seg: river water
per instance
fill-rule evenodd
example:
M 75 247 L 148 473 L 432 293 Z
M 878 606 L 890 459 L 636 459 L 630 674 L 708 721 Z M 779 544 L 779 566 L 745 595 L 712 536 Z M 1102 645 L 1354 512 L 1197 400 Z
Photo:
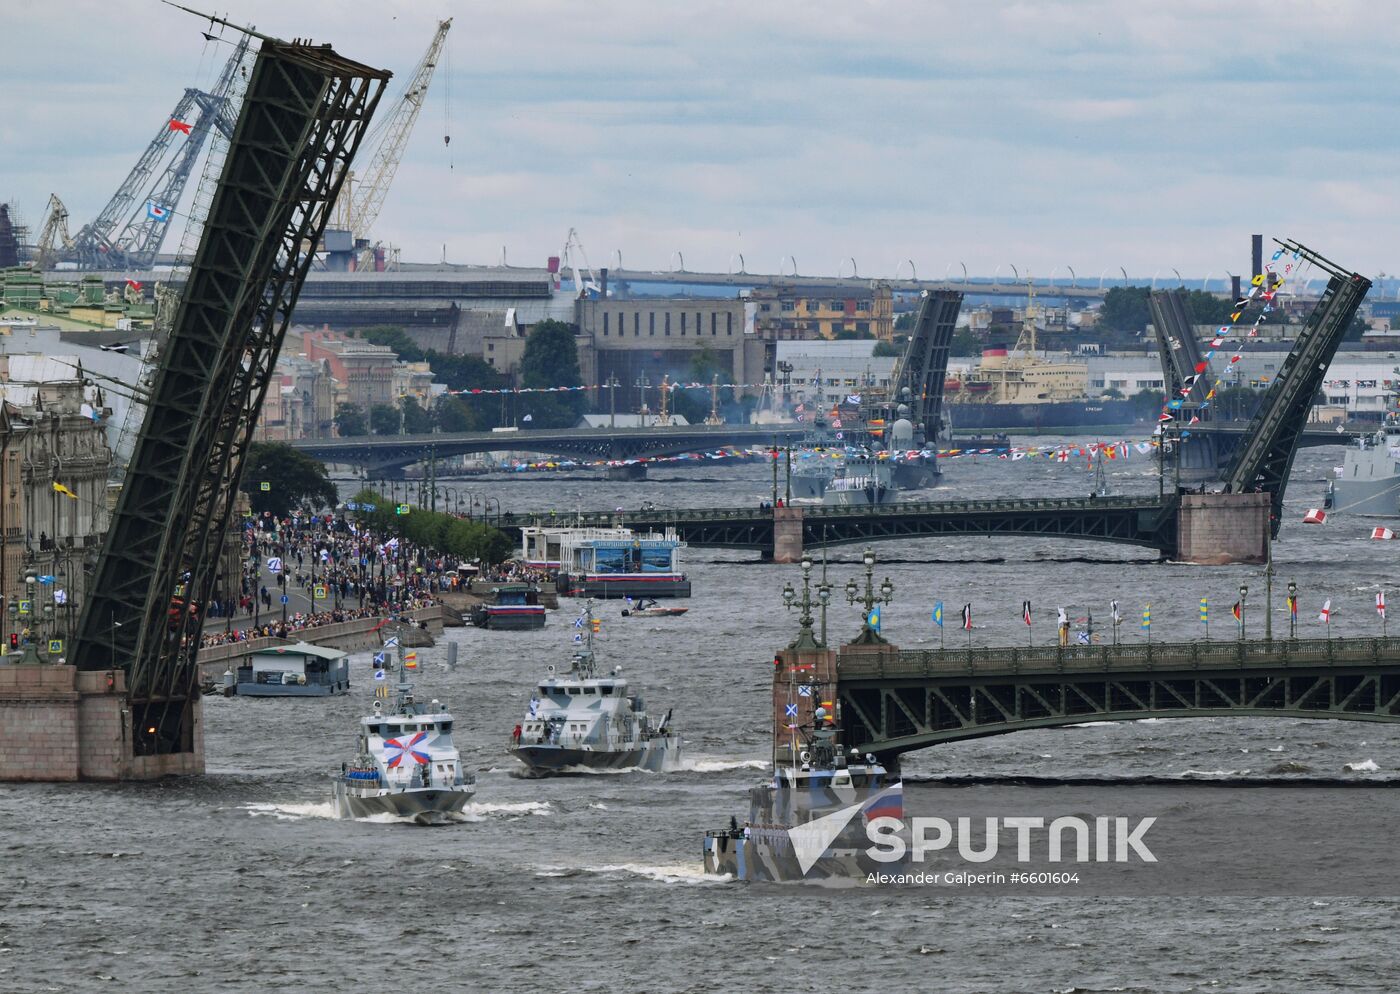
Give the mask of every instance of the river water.
M 696 591 L 681 619 L 623 619 L 607 604 L 599 656 L 644 689 L 654 713 L 673 706 L 687 745 L 681 770 L 539 780 L 518 778 L 504 746 L 546 664 L 567 661 L 571 601 L 538 633 L 448 632 L 461 648 L 456 671 L 440 667 L 442 647 L 427 650 L 419 688 L 455 711 L 458 747 L 478 773 L 478 793 L 463 823 L 436 829 L 331 818 L 329 773 L 352 754 L 354 723 L 371 701 L 367 654 L 353 657 L 351 695 L 331 700 L 205 699 L 207 777 L 156 784 L 0 785 L 0 839 L 8 882 L 0 899 L 0 991 L 211 991 L 466 990 L 497 991 L 1202 991 L 1393 990 L 1395 901 L 1352 897 L 1192 898 L 984 897 L 917 890 L 750 886 L 700 876 L 701 836 L 739 814 L 768 757 L 767 683 L 772 653 L 796 631 L 779 595 L 797 568 L 762 564 L 746 554 L 690 549 L 686 563 Z M 1198 599 L 1209 597 L 1215 638 L 1234 637 L 1229 608 L 1246 582 L 1249 633 L 1262 633 L 1263 570 L 1162 564 L 1145 550 L 1019 537 L 881 543 L 876 581 L 888 575 L 896 587 L 883 632 L 902 646 L 937 645 L 929 614 L 934 599 L 947 604 L 952 645 L 958 608 L 974 603 L 977 644 L 1025 642 L 1020 603 L 1033 601 L 1038 643 L 1053 639 L 1055 607 L 1105 623 L 1111 598 L 1123 602 L 1125 640 L 1141 638 L 1136 615 L 1151 601 L 1153 639 L 1199 638 Z M 1128 723 L 1025 732 L 941 747 L 905 758 L 905 773 L 934 780 L 909 787 L 908 808 L 941 777 L 1142 778 L 1293 776 L 1389 781 L 1400 769 L 1400 727 L 1364 723 L 1220 719 Z M 1378 583 L 1394 580 L 1394 545 L 1368 540 L 1371 521 L 1339 518 L 1320 528 L 1300 524 L 1341 449 L 1304 449 L 1297 462 L 1277 558 L 1275 633 L 1286 628 L 1282 584 L 1299 583 L 1304 632 L 1321 635 L 1316 608 L 1332 598 L 1335 636 L 1379 632 L 1372 603 Z M 645 485 L 537 475 L 461 483 L 519 510 L 754 503 L 770 494 L 769 469 L 750 465 L 657 471 Z M 1085 465 L 980 457 L 949 460 L 938 498 L 1088 493 Z M 1151 462 L 1109 463 L 1115 493 L 1157 490 Z M 830 571 L 839 591 L 857 571 L 858 548 L 832 549 Z M 843 602 L 829 617 L 833 638 L 854 635 L 860 616 Z

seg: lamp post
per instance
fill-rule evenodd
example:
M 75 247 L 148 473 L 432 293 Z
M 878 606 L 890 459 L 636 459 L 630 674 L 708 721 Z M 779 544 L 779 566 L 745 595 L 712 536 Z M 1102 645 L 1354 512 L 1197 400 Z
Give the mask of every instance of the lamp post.
M 1297 622 L 1296 609 L 1296 602 L 1297 586 L 1296 582 L 1290 580 L 1287 586 L 1289 602 L 1290 626 L 1290 639 L 1296 639 L 1296 626 Z
M 1239 631 L 1239 637 L 1242 642 L 1246 634 L 1246 605 L 1248 590 L 1247 585 L 1241 584 L 1239 588 L 1240 606 Z
M 822 648 L 824 644 L 817 640 L 814 634 L 812 609 L 813 603 L 811 576 L 813 564 L 809 557 L 804 557 L 801 562 L 802 578 L 802 590 L 799 596 L 790 582 L 785 584 L 781 595 L 785 606 L 789 611 L 795 606 L 801 609 L 799 620 L 799 633 L 789 645 L 788 649 L 807 650 Z M 820 585 L 817 598 L 820 603 Z
M 885 644 L 884 640 L 871 624 L 871 616 L 878 604 L 891 602 L 894 586 L 887 576 L 877 590 L 873 581 L 874 564 L 876 560 L 872 549 L 867 548 L 863 553 L 862 560 L 865 567 L 865 582 L 863 595 L 855 578 L 848 580 L 845 590 L 849 604 L 860 603 L 864 608 L 862 630 L 852 644 Z

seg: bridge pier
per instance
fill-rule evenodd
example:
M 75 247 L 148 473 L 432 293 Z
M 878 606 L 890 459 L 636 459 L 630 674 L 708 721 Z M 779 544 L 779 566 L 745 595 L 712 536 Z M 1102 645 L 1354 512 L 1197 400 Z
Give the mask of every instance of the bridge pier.
M 777 563 L 792 563 L 800 561 L 803 555 L 803 508 L 790 507 L 774 507 L 773 512 L 773 537 L 772 560 Z
M 1220 565 L 1236 563 L 1261 564 L 1267 560 L 1271 506 L 1270 494 L 1260 493 L 1187 494 L 1182 496 L 1179 513 L 1177 560 L 1205 565 Z
M 192 775 L 204 773 L 201 700 L 197 693 L 187 705 L 193 710 L 188 724 L 194 731 L 189 750 L 148 755 L 134 755 L 133 741 L 139 730 L 132 728 L 132 711 L 123 670 L 78 671 L 73 665 L 24 663 L 0 666 L 0 781 L 146 780 L 172 775 Z

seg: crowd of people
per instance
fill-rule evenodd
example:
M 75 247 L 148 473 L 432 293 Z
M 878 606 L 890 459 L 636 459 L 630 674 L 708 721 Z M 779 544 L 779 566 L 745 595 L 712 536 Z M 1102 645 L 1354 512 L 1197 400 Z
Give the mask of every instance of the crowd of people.
M 404 539 L 375 532 L 342 515 L 325 515 L 254 519 L 245 527 L 242 575 L 237 593 L 218 591 L 207 606 L 206 618 L 211 630 L 204 636 L 203 645 L 214 645 L 266 636 L 280 636 L 325 624 L 372 616 L 390 616 L 437 604 L 441 593 L 465 585 L 466 577 L 457 570 L 458 564 L 432 550 Z M 311 610 L 288 610 L 281 597 L 297 590 L 311 605 Z M 225 621 L 224 631 L 212 630 L 220 618 Z M 240 619 L 251 619 L 251 625 L 238 625 Z

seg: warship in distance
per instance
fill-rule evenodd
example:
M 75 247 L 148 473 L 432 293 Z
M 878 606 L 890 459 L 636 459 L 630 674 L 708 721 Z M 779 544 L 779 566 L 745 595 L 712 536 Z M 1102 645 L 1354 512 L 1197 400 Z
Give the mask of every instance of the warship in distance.
M 344 765 L 333 786 L 335 807 L 340 818 L 360 818 L 382 814 L 411 819 L 421 825 L 443 824 L 463 809 L 476 792 L 475 775 L 465 771 L 452 738 L 454 718 L 436 699 L 426 705 L 416 700 L 408 675 L 402 642 L 398 646 L 398 679 L 392 711 L 383 705 L 388 689 L 389 670 L 376 670 L 376 697 L 371 714 L 360 719 L 357 756 Z
M 1329 481 L 1324 507 L 1330 512 L 1344 512 L 1365 516 L 1395 517 L 1400 514 L 1400 417 L 1390 413 L 1379 430 L 1355 439 L 1345 452 L 1344 463 L 1339 476 Z
M 887 873 L 899 866 L 872 858 L 868 824 L 880 817 L 903 818 L 902 782 L 874 755 L 861 753 L 843 740 L 839 701 L 835 695 L 835 654 L 826 650 L 824 611 L 832 589 L 824 581 L 816 586 L 823 615 L 823 639 L 815 638 L 811 623 L 810 560 L 803 560 L 803 593 L 799 600 L 789 585 L 783 593 L 787 607 L 802 607 L 802 625 L 797 639 L 788 648 L 798 653 L 786 660 L 782 677 L 775 670 L 773 774 L 770 780 L 751 789 L 749 817 L 742 825 L 732 816 L 728 828 L 706 832 L 703 849 L 704 872 L 749 881 L 792 882 L 820 880 L 867 881 L 872 873 Z M 857 643 L 883 642 L 878 633 L 879 615 L 873 609 L 881 599 L 888 601 L 893 588 L 887 579 L 877 594 L 873 584 L 873 554 L 866 550 L 866 617 Z M 852 584 L 847 586 L 849 600 L 855 600 Z
M 548 677 L 535 688 L 524 720 L 513 730 L 509 752 L 524 763 L 533 775 L 545 775 L 579 768 L 605 770 L 642 769 L 658 773 L 679 758 L 682 741 L 670 725 L 671 711 L 657 722 L 649 717 L 642 695 L 630 689 L 619 668 L 598 675 L 592 639 L 602 623 L 593 616 L 593 603 L 590 599 L 575 624 L 574 651 L 569 672 L 557 677 L 551 664 Z

